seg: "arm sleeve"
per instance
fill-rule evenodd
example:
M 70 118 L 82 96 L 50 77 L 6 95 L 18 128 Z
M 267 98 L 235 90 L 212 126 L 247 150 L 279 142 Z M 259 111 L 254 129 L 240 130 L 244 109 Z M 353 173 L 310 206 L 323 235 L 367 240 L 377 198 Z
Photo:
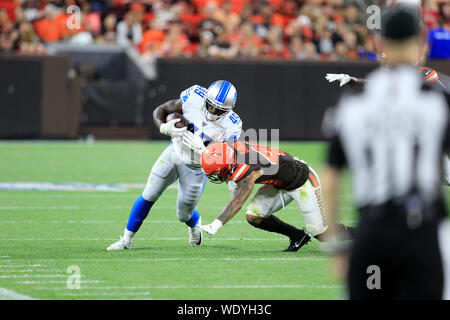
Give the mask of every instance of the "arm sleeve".
M 328 151 L 327 160 L 327 164 L 332 167 L 334 167 L 340 169 L 347 165 L 347 161 L 342 145 L 341 140 L 338 135 L 336 135 L 332 138 Z

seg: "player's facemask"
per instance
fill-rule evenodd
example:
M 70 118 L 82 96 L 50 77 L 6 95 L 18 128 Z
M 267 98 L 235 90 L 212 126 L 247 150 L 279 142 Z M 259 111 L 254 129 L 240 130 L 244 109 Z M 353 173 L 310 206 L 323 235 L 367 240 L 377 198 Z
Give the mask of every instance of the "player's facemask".
M 232 167 L 236 162 L 236 151 L 230 146 L 225 143 L 214 143 L 210 145 L 202 152 L 201 161 L 202 170 L 206 173 L 209 180 L 214 183 L 221 183 L 227 181 L 230 171 Z
M 216 121 L 224 117 L 229 111 L 230 110 L 225 110 L 219 109 L 211 104 L 208 100 L 205 99 L 205 104 L 203 110 L 205 117 L 208 121 Z
M 226 181 L 228 176 L 228 171 L 224 170 L 226 171 L 217 172 L 207 176 L 210 182 L 218 184 L 222 183 Z

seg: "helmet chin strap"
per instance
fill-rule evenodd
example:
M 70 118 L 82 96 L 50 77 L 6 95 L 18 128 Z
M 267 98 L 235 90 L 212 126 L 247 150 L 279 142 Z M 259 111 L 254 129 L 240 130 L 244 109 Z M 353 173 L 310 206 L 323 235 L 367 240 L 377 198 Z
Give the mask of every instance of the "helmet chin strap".
M 228 111 L 227 111 L 220 115 L 215 115 L 211 113 L 207 110 L 206 106 L 205 105 L 203 109 L 206 120 L 211 121 L 216 121 L 227 115 L 230 112 Z

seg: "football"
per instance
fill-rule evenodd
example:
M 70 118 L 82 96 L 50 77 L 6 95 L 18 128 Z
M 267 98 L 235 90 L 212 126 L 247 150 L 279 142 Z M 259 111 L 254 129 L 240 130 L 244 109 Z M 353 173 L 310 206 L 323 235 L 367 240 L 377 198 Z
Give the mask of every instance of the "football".
M 175 126 L 177 128 L 181 128 L 186 127 L 189 125 L 189 121 L 182 115 L 178 113 L 170 113 L 172 114 L 168 114 L 166 118 L 166 122 L 176 119 L 181 119 L 181 121 L 176 123 Z

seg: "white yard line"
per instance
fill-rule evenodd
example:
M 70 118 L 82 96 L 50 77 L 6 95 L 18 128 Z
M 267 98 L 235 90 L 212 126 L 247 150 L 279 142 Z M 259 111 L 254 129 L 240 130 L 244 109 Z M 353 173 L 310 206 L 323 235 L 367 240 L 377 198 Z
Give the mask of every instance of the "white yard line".
M 126 224 L 126 220 L 122 221 L 104 220 L 58 220 L 50 220 L 45 223 L 54 224 Z M 4 220 L 0 221 L 0 225 L 3 224 L 17 224 L 21 225 L 28 224 L 42 224 L 41 220 Z M 152 224 L 163 224 L 178 225 L 182 223 L 175 219 L 173 220 L 153 220 L 149 217 L 147 223 Z M 237 224 L 241 225 L 244 224 L 246 225 L 249 224 L 245 221 L 239 220 L 231 221 L 227 222 L 227 224 Z M 340 222 L 346 225 L 354 225 L 358 220 L 344 220 Z M 300 224 L 304 224 L 304 221 L 289 221 L 289 223 L 296 225 Z
M 112 292 L 108 292 L 94 293 L 87 292 L 67 293 L 63 293 L 59 295 L 62 296 L 150 296 L 151 294 L 152 293 L 145 291 L 147 292 L 130 292 L 126 293 L 122 292 L 115 292 L 117 293 Z
M 45 223 L 58 224 L 99 224 L 118 223 L 122 223 L 122 221 L 102 220 L 78 220 L 80 221 L 72 220 L 52 220 L 48 221 L 45 221 Z M 0 222 L 0 224 L 31 224 L 35 223 L 42 224 L 41 220 L 4 220 Z
M 125 290 L 152 289 L 162 289 L 160 290 L 169 289 L 253 289 L 270 288 L 268 289 L 284 288 L 289 289 L 287 288 L 322 289 L 326 289 L 343 288 L 343 285 L 318 285 L 296 284 L 276 285 L 278 284 L 270 285 L 242 285 L 236 284 L 238 285 L 165 285 L 143 286 L 101 286 L 97 287 L 87 286 L 81 286 L 81 290 L 118 290 L 116 289 Z M 58 287 L 36 287 L 33 289 L 42 290 L 68 290 L 70 289 Z
M 29 297 L 31 296 L 21 294 L 9 289 L 4 288 L 0 288 L 0 301 L 1 299 L 14 300 L 33 300 L 36 298 Z
M 36 272 L 44 272 L 53 271 L 55 270 L 39 269 L 0 269 L 0 273 L 19 273 Z
M 42 275 L 28 274 L 25 274 L 21 275 L 0 275 L 0 278 L 56 278 L 67 277 L 67 275 Z M 80 276 L 82 276 L 81 274 Z
M 5 239 L 0 239 L 0 241 L 113 241 L 118 239 L 116 238 L 45 238 L 3 238 Z M 242 238 L 208 238 L 208 240 L 221 241 L 281 241 L 287 241 L 287 238 Z M 138 238 L 138 240 L 147 241 L 186 241 L 188 237 L 166 237 L 162 238 Z
M 103 210 L 101 211 L 110 210 L 130 210 L 132 205 L 128 205 L 106 206 L 80 206 L 74 205 L 52 206 L 0 206 L 0 210 Z M 152 210 L 158 209 L 163 210 L 175 210 L 177 205 L 155 205 Z M 213 206 L 199 206 L 198 208 L 199 210 L 218 209 L 223 209 L 225 205 Z M 290 206 L 285 208 L 279 211 L 282 212 L 283 210 L 292 211 L 297 211 L 301 214 L 300 210 L 294 206 Z
M 127 198 L 131 200 L 134 196 L 135 199 L 137 195 L 127 193 L 123 193 L 111 192 L 112 193 L 105 192 L 101 192 L 98 194 L 92 192 L 92 191 L 81 192 L 62 191 L 58 194 L 53 193 L 58 191 L 53 191 L 49 194 L 46 190 L 46 193 L 39 194 L 35 194 L 35 192 L 30 193 L 18 192 L 15 194 L 11 193 L 3 194 L 0 193 L 0 198 L 7 198 L 5 199 L 18 198 L 22 199 L 25 198 L 31 198 L 35 199 L 42 198 L 62 198 L 66 199 L 71 197 L 86 198 L 95 198 L 93 199 L 100 198 Z
M 27 285 L 36 284 L 66 284 L 67 282 L 67 280 L 36 280 L 30 281 L 32 280 L 28 280 L 24 281 L 16 281 L 17 284 L 29 284 Z M 99 280 L 80 280 L 80 283 L 82 284 L 89 283 L 89 284 L 103 283 L 107 281 Z
M 58 224 L 62 224 L 66 223 L 73 224 L 97 224 L 114 223 L 118 224 L 128 222 L 125 220 L 121 221 L 107 220 L 66 220 L 63 219 L 59 220 L 53 220 L 45 221 L 45 223 Z M 0 224 L 26 224 L 37 223 L 42 224 L 42 220 L 1 220 Z M 178 224 L 182 223 L 176 219 L 170 220 L 153 220 L 150 218 L 146 219 L 151 223 L 162 224 Z M 235 221 L 229 221 L 228 224 L 244 224 L 242 223 L 248 224 L 244 221 L 237 220 Z M 296 223 L 295 221 L 291 223 Z
M 0 265 L 0 268 L 16 268 L 31 267 L 42 267 L 46 265 L 36 264 L 31 264 L 29 265 Z M 3 269 L 0 269 L 1 270 Z
M 47 259 L 34 259 L 37 261 L 49 262 L 64 261 L 92 262 L 117 262 L 121 261 L 128 262 L 162 262 L 195 261 L 264 261 L 320 261 L 329 260 L 329 258 L 323 257 L 284 257 L 262 258 L 235 258 L 231 257 L 213 258 L 182 258 L 175 257 L 171 258 L 135 258 L 137 259 L 129 258 L 107 258 L 101 259 L 91 258 L 87 258 Z M 20 261 L 21 259 L 11 260 L 12 261 Z
M 101 211 L 110 210 L 130 210 L 132 206 L 128 205 L 124 205 L 122 206 L 0 206 L 0 210 L 103 210 Z M 153 210 L 157 209 L 164 210 L 176 210 L 176 206 L 154 206 Z M 210 209 L 223 209 L 224 206 L 204 206 L 201 208 L 205 210 Z
M 123 183 L 110 183 L 104 184 L 92 183 L 70 182 L 62 182 L 58 183 L 50 182 L 0 182 L 0 190 L 9 190 L 7 191 L 15 190 L 19 191 L 23 190 L 32 191 L 80 191 L 123 192 L 133 189 L 143 189 L 146 185 L 141 183 L 137 184 Z M 173 186 L 169 186 L 170 189 Z
M 0 210 L 73 210 L 94 209 L 98 209 L 103 208 L 100 206 L 85 207 L 75 206 L 2 206 L 1 205 Z M 109 207 L 103 207 L 105 210 L 109 210 L 120 209 L 131 208 L 128 206 L 111 206 Z
M 0 192 L 0 198 L 5 198 L 9 199 L 14 197 L 22 199 L 25 198 L 64 198 L 66 199 L 71 197 L 88 198 L 126 198 L 134 201 L 139 194 L 139 192 L 128 193 L 112 192 L 106 192 L 102 191 L 97 193 L 93 193 L 92 191 L 78 191 L 74 192 L 70 191 L 53 191 L 51 192 L 45 191 L 45 193 L 35 194 L 35 192 L 31 193 L 26 193 L 22 192 L 2 194 Z M 230 199 L 231 197 L 229 193 L 219 192 L 214 190 L 208 193 L 207 197 L 211 197 L 223 199 Z M 165 193 L 165 197 L 172 198 L 176 198 L 178 194 L 174 193 Z M 177 189 L 175 188 L 168 188 L 171 189 Z

